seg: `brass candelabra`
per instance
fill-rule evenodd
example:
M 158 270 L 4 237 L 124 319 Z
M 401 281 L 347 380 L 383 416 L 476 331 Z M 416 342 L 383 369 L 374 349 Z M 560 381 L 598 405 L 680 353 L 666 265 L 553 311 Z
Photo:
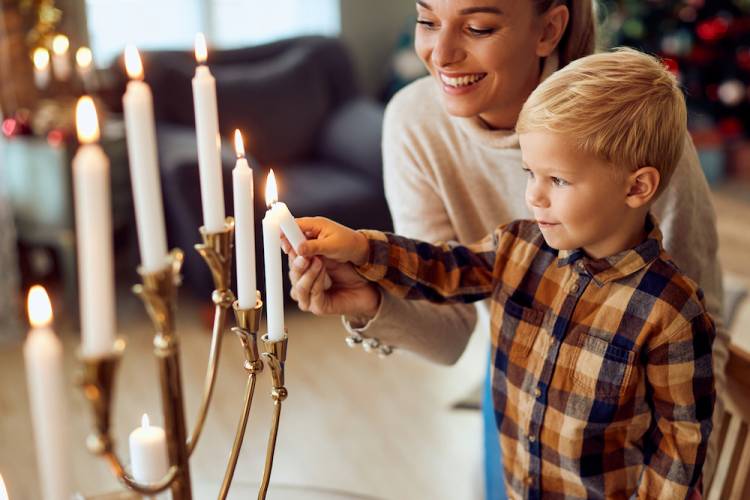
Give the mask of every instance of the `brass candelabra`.
M 189 459 L 197 445 L 203 429 L 215 386 L 221 348 L 221 337 L 225 330 L 229 308 L 233 309 L 237 325 L 232 328 L 244 351 L 244 368 L 248 376 L 241 413 L 223 481 L 217 497 L 221 500 L 228 495 L 248 421 L 255 388 L 256 378 L 266 364 L 270 367 L 273 383 L 271 394 L 274 410 L 267 448 L 265 465 L 258 500 L 265 499 L 270 481 L 282 402 L 288 395 L 283 381 L 288 338 L 273 342 L 266 335 L 262 337 L 263 353 L 259 354 L 257 340 L 263 304 L 258 293 L 254 309 L 241 309 L 230 288 L 234 221 L 228 216 L 224 231 L 209 234 L 201 227 L 202 243 L 194 246 L 210 267 L 215 287 L 212 297 L 215 309 L 210 350 L 202 398 L 194 429 L 187 435 L 180 367 L 179 337 L 175 328 L 176 302 L 184 253 L 178 249 L 171 251 L 168 265 L 160 271 L 149 273 L 138 270 L 143 282 L 133 287 L 133 292 L 142 299 L 155 330 L 154 353 L 158 361 L 167 451 L 170 466 L 165 476 L 155 483 L 142 484 L 129 474 L 116 453 L 110 427 L 115 378 L 118 365 L 125 349 L 124 339 L 118 339 L 112 354 L 96 357 L 81 357 L 82 371 L 80 382 L 85 396 L 91 403 L 94 416 L 94 430 L 87 440 L 88 449 L 108 462 L 113 473 L 127 489 L 142 495 L 155 495 L 170 489 L 173 500 L 192 500 Z

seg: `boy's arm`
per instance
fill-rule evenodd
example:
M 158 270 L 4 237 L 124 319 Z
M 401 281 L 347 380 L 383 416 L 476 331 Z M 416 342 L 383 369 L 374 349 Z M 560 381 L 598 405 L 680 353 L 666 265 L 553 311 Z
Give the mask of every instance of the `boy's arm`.
M 647 355 L 647 396 L 650 400 L 654 419 L 650 432 L 644 439 L 644 454 L 645 466 L 637 492 L 637 498 L 687 498 L 700 480 L 707 449 L 708 440 L 712 427 L 711 421 L 715 398 L 711 351 L 716 328 L 707 313 L 703 313 L 675 333 L 666 341 L 650 349 Z
M 453 243 L 432 244 L 392 234 L 375 231 L 359 231 L 367 238 L 369 249 L 367 261 L 358 266 L 357 270 L 366 278 L 377 283 L 397 297 L 412 300 L 425 300 L 435 303 L 470 303 L 487 298 L 491 294 L 495 284 L 494 269 L 497 249 L 501 232 L 499 229 L 473 245 L 461 245 Z

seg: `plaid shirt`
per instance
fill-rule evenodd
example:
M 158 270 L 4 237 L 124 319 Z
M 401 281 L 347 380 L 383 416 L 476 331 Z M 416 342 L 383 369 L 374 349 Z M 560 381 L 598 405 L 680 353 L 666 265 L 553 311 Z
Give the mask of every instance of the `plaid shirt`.
M 437 302 L 473 302 L 491 297 L 491 338 L 494 351 L 493 397 L 509 496 L 531 498 L 686 498 L 701 478 L 715 398 L 711 354 L 715 328 L 703 305 L 702 292 L 673 265 L 661 246 L 661 233 L 651 217 L 647 239 L 634 248 L 603 259 L 589 259 L 582 250 L 562 251 L 549 248 L 534 221 L 517 221 L 500 228 L 476 244 L 464 246 L 453 243 L 434 245 L 376 231 L 363 231 L 370 243 L 370 259 L 357 271 L 399 297 Z

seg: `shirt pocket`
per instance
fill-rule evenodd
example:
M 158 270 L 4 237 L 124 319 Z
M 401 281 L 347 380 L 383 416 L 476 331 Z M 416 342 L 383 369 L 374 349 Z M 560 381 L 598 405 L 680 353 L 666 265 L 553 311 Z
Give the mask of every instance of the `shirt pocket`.
M 596 400 L 605 401 L 619 400 L 624 393 L 634 368 L 636 356 L 635 352 L 615 345 L 603 339 L 583 333 L 578 339 L 577 354 L 573 360 L 574 364 L 573 377 L 574 386 L 585 396 Z
M 497 296 L 496 309 L 493 313 L 493 335 L 495 339 L 496 346 L 505 353 L 510 361 L 523 366 L 540 329 L 544 320 L 545 312 L 525 306 L 512 299 L 510 295 L 502 291 Z

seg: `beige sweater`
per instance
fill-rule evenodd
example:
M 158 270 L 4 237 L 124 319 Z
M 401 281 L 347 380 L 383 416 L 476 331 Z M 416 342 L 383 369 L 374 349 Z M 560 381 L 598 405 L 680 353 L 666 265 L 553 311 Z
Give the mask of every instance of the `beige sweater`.
M 522 169 L 517 135 L 512 131 L 489 131 L 478 118 L 459 118 L 448 115 L 440 104 L 437 86 L 429 76 L 408 85 L 394 97 L 386 109 L 383 137 L 385 191 L 397 233 L 426 241 L 455 240 L 464 243 L 476 241 L 490 232 L 498 225 L 530 216 L 524 200 L 526 177 Z M 720 318 L 722 299 L 721 271 L 717 258 L 717 236 L 714 210 L 693 143 L 688 136 L 683 156 L 667 188 L 652 210 L 660 222 L 666 248 L 681 269 L 700 284 L 705 293 L 707 306 L 714 318 Z M 399 300 L 384 293 L 378 315 L 362 328 L 347 328 L 396 347 L 417 353 L 434 361 L 446 364 L 454 363 L 463 351 L 476 323 L 477 311 L 474 305 L 435 305 L 424 302 Z M 723 383 L 723 370 L 727 357 L 727 337 L 722 327 L 715 343 L 715 372 Z

